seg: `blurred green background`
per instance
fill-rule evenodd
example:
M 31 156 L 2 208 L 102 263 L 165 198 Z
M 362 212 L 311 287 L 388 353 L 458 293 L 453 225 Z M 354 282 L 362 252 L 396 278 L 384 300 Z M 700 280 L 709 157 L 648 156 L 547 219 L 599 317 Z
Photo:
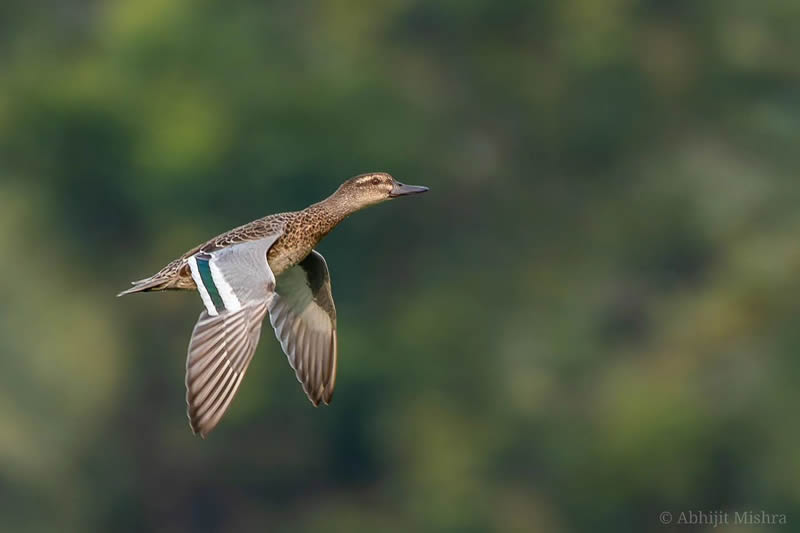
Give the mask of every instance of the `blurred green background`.
M 664 531 L 657 513 L 695 509 L 786 513 L 791 531 L 800 528 L 800 327 L 800 186 L 800 4 L 795 0 L 634 1 L 412 0 L 330 2 L 6 0 L 0 5 L 0 518 L 3 532 L 77 531 L 470 532 Z M 266 214 L 301 208 L 322 198 L 353 174 L 386 170 L 405 182 L 429 185 L 430 194 L 357 213 L 318 247 L 329 261 L 339 316 L 340 365 L 335 401 L 328 408 L 312 409 L 268 329 L 241 390 L 222 424 L 206 441 L 191 436 L 184 412 L 183 368 L 188 337 L 202 303 L 195 293 L 164 293 L 115 299 L 117 292 L 208 237 Z M 757 531 L 733 524 L 713 531 Z

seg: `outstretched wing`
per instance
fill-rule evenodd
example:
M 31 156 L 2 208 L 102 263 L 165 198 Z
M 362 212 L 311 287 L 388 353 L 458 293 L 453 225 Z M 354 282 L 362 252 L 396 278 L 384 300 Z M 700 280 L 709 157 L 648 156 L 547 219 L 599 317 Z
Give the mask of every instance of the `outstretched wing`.
M 214 316 L 203 310 L 194 328 L 189 346 L 186 368 L 186 391 L 187 413 L 192 431 L 204 437 L 218 424 L 231 402 L 242 380 L 258 344 L 262 322 L 267 312 L 267 302 L 263 301 L 246 305 L 237 311 L 224 311 Z
M 329 272 L 323 256 L 313 250 L 304 260 L 279 276 L 274 294 L 269 305 L 270 320 L 279 341 L 307 396 L 315 406 L 321 401 L 327 404 L 331 401 L 335 385 L 337 360 L 336 312 L 332 296 Z
M 275 235 L 265 239 L 238 244 L 212 252 L 200 252 L 188 258 L 191 273 L 206 308 L 201 314 L 194 328 L 188 350 L 186 369 L 186 390 L 187 412 L 193 432 L 206 436 L 217 424 L 230 404 L 242 380 L 258 344 L 262 323 L 274 294 L 275 278 L 266 259 L 268 250 L 280 235 Z

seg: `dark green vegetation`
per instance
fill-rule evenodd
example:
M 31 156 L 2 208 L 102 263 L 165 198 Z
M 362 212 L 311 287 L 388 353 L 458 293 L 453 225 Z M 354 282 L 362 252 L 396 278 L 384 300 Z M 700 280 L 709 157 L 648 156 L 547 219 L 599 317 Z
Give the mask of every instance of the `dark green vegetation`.
M 164 0 L 94 2 L 5 0 L 0 8 L 0 511 L 3 531 L 250 531 L 301 532 L 665 531 L 656 518 L 661 510 L 721 509 L 789 514 L 789 524 L 800 522 L 800 103 L 800 4 L 796 0 L 588 1 L 197 2 Z M 369 170 L 388 170 L 401 181 L 429 185 L 430 194 L 357 213 L 319 247 L 330 265 L 339 318 L 340 361 L 336 395 L 330 408 L 311 408 L 267 326 L 253 364 L 227 417 L 206 442 L 191 436 L 184 413 L 183 364 L 190 330 L 202 306 L 198 294 L 113 295 L 201 241 L 265 214 L 302 207 L 331 193 L 346 177 Z

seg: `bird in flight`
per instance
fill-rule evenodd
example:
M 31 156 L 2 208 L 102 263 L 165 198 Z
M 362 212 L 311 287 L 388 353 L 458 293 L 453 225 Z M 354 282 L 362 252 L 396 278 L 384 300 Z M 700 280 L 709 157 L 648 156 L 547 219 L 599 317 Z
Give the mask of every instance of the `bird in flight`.
M 347 180 L 329 197 L 300 211 L 273 214 L 228 231 L 188 251 L 152 276 L 132 283 L 133 287 L 118 294 L 170 290 L 198 290 L 205 307 L 194 328 L 189 343 L 185 377 L 187 413 L 192 431 L 205 437 L 216 427 L 235 395 L 258 344 L 263 319 L 268 314 L 278 340 L 307 396 L 315 406 L 331 401 L 336 380 L 337 352 L 336 312 L 332 296 L 330 277 L 325 258 L 313 248 L 347 216 L 363 208 L 396 198 L 426 192 L 428 187 L 401 184 L 386 172 L 361 174 Z

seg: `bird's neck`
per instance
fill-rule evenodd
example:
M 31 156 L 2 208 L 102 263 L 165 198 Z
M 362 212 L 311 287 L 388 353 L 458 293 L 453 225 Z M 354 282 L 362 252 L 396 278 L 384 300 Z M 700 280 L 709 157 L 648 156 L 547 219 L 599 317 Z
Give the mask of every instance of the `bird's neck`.
M 353 207 L 354 205 L 347 196 L 337 191 L 316 204 L 310 206 L 305 210 L 311 211 L 324 217 L 331 220 L 334 226 L 360 209 L 359 207 Z
M 334 193 L 327 198 L 306 208 L 303 212 L 309 219 L 314 221 L 316 226 L 315 230 L 320 233 L 320 238 L 328 233 L 352 213 L 358 210 L 358 208 L 353 208 L 353 203 L 341 194 Z

